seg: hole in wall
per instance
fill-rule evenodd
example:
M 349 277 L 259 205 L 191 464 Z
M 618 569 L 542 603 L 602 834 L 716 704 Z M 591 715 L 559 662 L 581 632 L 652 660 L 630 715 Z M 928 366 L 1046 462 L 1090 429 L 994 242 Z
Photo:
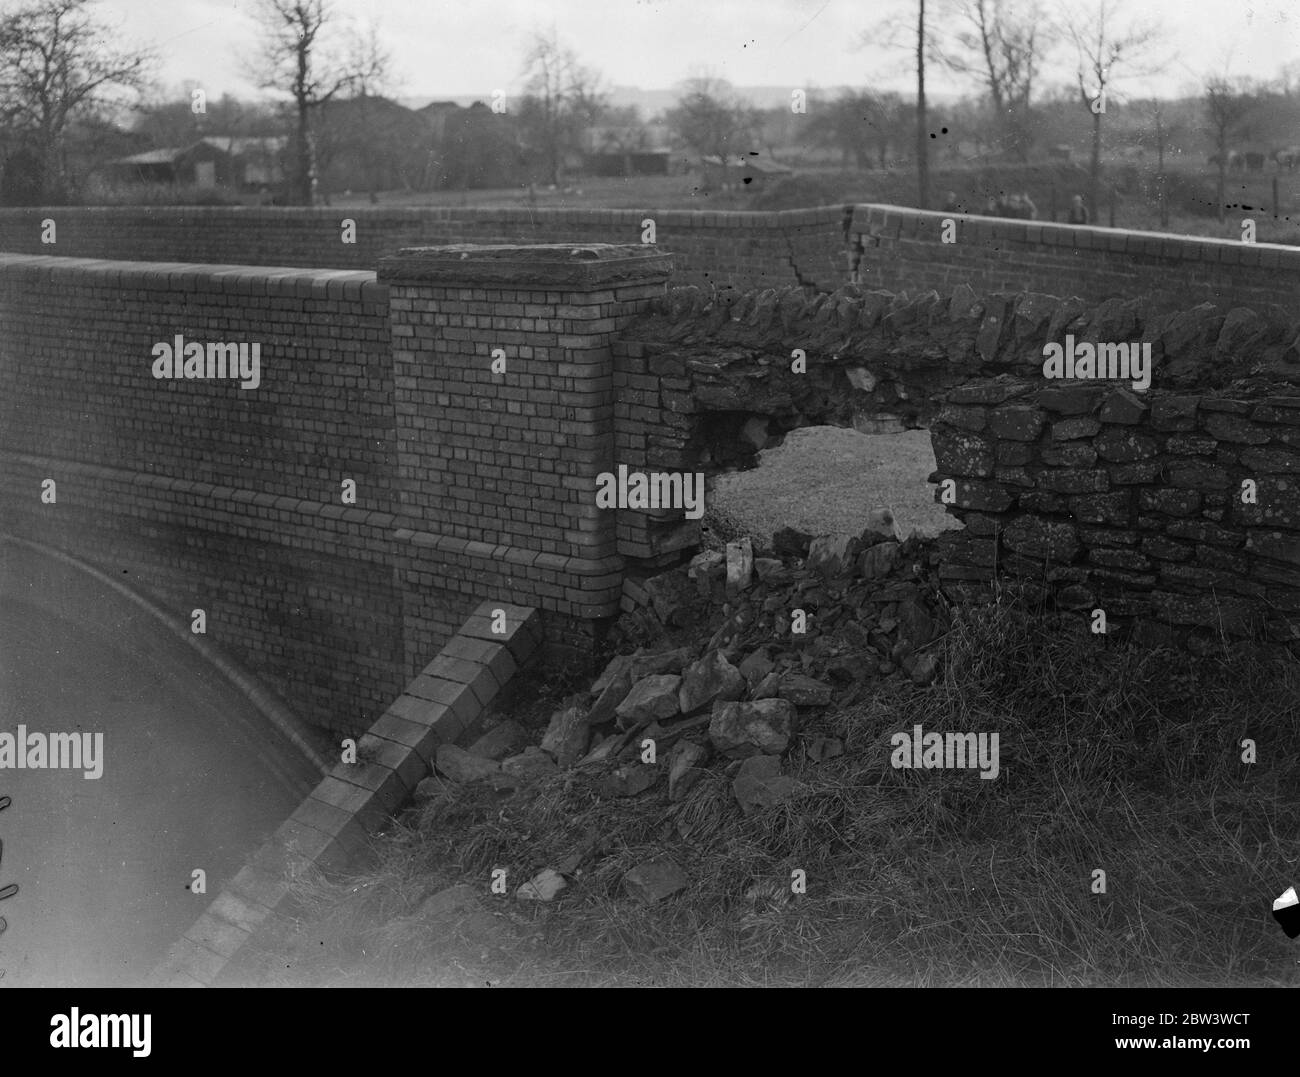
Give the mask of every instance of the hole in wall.
M 927 429 L 896 429 L 892 432 L 866 433 L 850 427 L 807 426 L 774 432 L 762 449 L 754 450 L 746 467 L 717 467 L 710 473 L 706 488 L 707 512 L 723 526 L 768 539 L 774 531 L 787 526 L 814 534 L 862 531 L 874 510 L 891 508 L 902 537 L 916 531 L 927 537 L 963 526 L 935 502 L 934 485 L 927 481 L 936 464 Z M 738 412 L 727 420 L 736 423 Z

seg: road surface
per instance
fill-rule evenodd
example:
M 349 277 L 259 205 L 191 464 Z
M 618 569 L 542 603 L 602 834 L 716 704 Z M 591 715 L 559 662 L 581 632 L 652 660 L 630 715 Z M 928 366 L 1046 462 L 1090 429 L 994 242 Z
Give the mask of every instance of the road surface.
M 102 777 L 88 780 L 82 770 L 14 769 L 0 758 L 0 793 L 13 801 L 0 815 L 0 888 L 16 883 L 20 891 L 0 904 L 8 928 L 0 935 L 0 985 L 126 986 L 142 983 L 167 949 L 204 910 L 226 881 L 307 795 L 320 776 L 299 750 L 194 650 L 130 600 L 92 576 L 11 543 L 0 541 L 0 746 L 6 733 L 103 733 Z M 189 889 L 194 869 L 206 872 L 206 894 Z

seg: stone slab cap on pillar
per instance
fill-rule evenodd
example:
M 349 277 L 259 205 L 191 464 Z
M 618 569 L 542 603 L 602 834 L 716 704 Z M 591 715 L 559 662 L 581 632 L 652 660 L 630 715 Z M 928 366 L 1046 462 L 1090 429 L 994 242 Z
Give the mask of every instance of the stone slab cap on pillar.
M 405 248 L 378 261 L 378 281 L 400 282 L 488 283 L 529 287 L 567 287 L 584 291 L 625 282 L 666 279 L 672 268 L 672 257 L 648 245 L 589 243 L 510 245 L 458 245 Z

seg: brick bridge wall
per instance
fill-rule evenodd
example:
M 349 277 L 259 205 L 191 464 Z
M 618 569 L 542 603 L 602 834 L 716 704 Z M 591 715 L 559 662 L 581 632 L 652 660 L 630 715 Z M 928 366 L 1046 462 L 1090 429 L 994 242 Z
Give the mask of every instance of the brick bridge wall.
M 665 285 L 669 260 L 654 248 L 445 248 L 391 260 L 382 279 L 365 272 L 103 261 L 0 254 L 0 519 L 7 530 L 73 552 L 154 594 L 180 618 L 205 609 L 209 638 L 229 647 L 309 720 L 350 733 L 367 727 L 484 599 L 537 606 L 552 647 L 591 654 L 599 629 L 617 615 L 622 579 L 614 515 L 594 509 L 594 477 L 609 466 L 614 440 L 611 340 Z M 234 380 L 155 379 L 155 344 L 183 342 L 258 344 L 261 384 L 245 389 Z M 509 367 L 500 377 L 489 369 L 499 346 Z M 55 480 L 53 504 L 41 500 L 46 479 Z M 345 480 L 355 482 L 355 502 L 345 501 Z
M 886 205 L 860 204 L 778 212 L 447 207 L 435 208 L 46 207 L 0 209 L 0 250 L 32 254 L 195 263 L 209 262 L 374 270 L 379 258 L 403 247 L 446 244 L 639 243 L 645 217 L 655 219 L 657 245 L 674 256 L 674 284 L 727 285 L 741 289 L 796 285 L 829 292 L 852 280 L 871 288 L 948 291 L 964 282 L 979 292 L 1032 290 L 1099 300 L 1150 296 L 1164 310 L 1181 309 L 1206 300 L 1224 305 L 1291 304 L 1300 289 L 1300 248 L 1115 229 L 937 213 Z M 951 216 L 956 226 L 956 243 L 943 243 L 943 222 Z M 43 220 L 54 220 L 56 244 L 42 244 Z M 345 218 L 356 222 L 355 244 L 342 242 Z
M 1001 571 L 1042 579 L 1063 602 L 1108 604 L 1118 618 L 1141 614 L 1182 628 L 1214 607 L 1227 630 L 1286 632 L 1297 603 L 1299 437 L 1294 384 L 1300 324 L 1206 307 L 1169 315 L 1140 300 L 1089 305 L 1040 295 L 891 295 L 850 286 L 810 298 L 799 287 L 748 294 L 666 289 L 670 261 L 651 247 L 561 246 L 536 249 L 449 248 L 402 252 L 371 273 L 0 256 L 0 512 L 5 528 L 78 554 L 154 593 L 180 616 L 206 609 L 209 637 L 232 648 L 306 717 L 336 730 L 364 729 L 485 598 L 539 607 L 550 646 L 590 652 L 618 612 L 623 580 L 688 555 L 699 529 L 679 511 L 595 510 L 595 477 L 624 463 L 633 470 L 710 470 L 805 422 L 933 424 L 940 479 L 952 478 L 967 530 L 951 538 L 949 581 L 955 595 Z M 1150 394 L 1041 380 L 1041 346 L 1070 332 L 1080 339 L 1151 341 L 1157 374 Z M 180 334 L 188 341 L 260 344 L 261 385 L 152 377 L 153 347 Z M 806 352 L 808 374 L 789 374 L 794 349 Z M 1244 478 L 1258 487 L 1253 506 L 1238 497 Z M 57 501 L 42 502 L 43 480 L 56 479 Z M 344 479 L 356 481 L 355 505 L 342 500 Z
M 798 285 L 831 291 L 847 279 L 846 206 L 771 213 L 658 210 L 483 208 L 338 209 L 205 207 L 69 207 L 0 209 L 0 251 L 59 256 L 177 262 L 342 268 L 374 271 L 380 258 L 407 247 L 461 244 L 641 243 L 643 219 L 655 220 L 657 246 L 673 255 L 677 282 L 755 287 Z M 42 221 L 54 220 L 56 244 L 42 244 Z M 355 243 L 343 243 L 342 221 L 355 221 Z

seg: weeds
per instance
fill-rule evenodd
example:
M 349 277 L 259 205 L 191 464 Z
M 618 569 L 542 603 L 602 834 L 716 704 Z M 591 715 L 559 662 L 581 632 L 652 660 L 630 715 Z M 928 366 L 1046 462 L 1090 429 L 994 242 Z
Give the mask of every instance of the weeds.
M 636 799 L 601 800 L 595 773 L 563 772 L 505 800 L 474 786 L 459 788 L 450 800 L 406 815 L 383 845 L 381 866 L 370 876 L 341 885 L 316 877 L 299 884 L 307 913 L 302 933 L 320 944 L 295 973 L 318 982 L 424 982 L 434 974 L 518 984 L 1093 985 L 1283 984 L 1295 980 L 1295 957 L 1267 915 L 1271 898 L 1293 879 L 1300 856 L 1300 663 L 1237 646 L 1210 658 L 1126 648 L 1003 604 L 959 611 L 943 642 L 943 675 L 927 690 L 898 678 L 881 681 L 866 702 L 806 721 L 801 737 L 819 733 L 844 739 L 844 755 L 813 764 L 796 742 L 787 761 L 796 792 L 776 808 L 745 817 L 718 762 L 682 803 L 669 803 L 664 782 Z M 1000 778 L 983 782 L 971 771 L 898 771 L 889 766 L 889 735 L 917 724 L 929 731 L 998 731 L 1003 755 Z M 498 910 L 497 950 L 432 930 L 414 912 L 426 895 L 457 882 L 469 883 L 485 910 Z M 579 849 L 587 857 L 555 905 L 535 908 L 487 892 L 491 869 L 507 869 L 510 894 L 532 874 Z M 653 908 L 637 906 L 621 890 L 625 871 L 664 850 L 675 856 L 692 881 L 687 890 Z M 794 868 L 807 872 L 807 894 L 790 893 Z M 1241 763 L 1241 740 L 1258 744 L 1258 762 Z M 1093 893 L 1096 870 L 1105 871 L 1105 893 Z

